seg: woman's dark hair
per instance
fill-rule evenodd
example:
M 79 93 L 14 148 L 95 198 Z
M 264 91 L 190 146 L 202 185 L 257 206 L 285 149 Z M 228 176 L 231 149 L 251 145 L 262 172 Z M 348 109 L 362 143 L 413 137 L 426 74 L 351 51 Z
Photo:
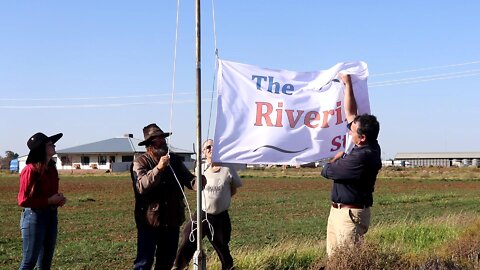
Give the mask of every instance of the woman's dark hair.
M 379 132 L 380 126 L 375 116 L 368 114 L 363 114 L 361 115 L 357 115 L 354 120 L 355 123 L 357 123 L 358 127 L 357 131 L 358 135 L 365 135 L 367 143 L 372 141 L 377 140 Z
M 30 151 L 29 156 L 28 164 L 33 163 L 31 164 L 38 163 L 47 164 L 46 155 L 46 144 L 44 144 L 35 149 Z

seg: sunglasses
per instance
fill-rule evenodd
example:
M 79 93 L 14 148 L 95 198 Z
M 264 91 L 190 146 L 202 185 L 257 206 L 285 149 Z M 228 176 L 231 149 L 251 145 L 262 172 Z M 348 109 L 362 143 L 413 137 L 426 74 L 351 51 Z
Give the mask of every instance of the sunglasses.
M 211 150 L 212 146 L 213 145 L 207 145 L 207 147 L 206 145 L 204 149 L 207 150 Z

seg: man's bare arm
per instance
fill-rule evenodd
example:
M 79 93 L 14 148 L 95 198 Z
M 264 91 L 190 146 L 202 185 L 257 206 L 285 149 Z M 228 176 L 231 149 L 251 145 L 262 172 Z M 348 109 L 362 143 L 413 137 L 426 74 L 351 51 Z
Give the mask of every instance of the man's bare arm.
M 342 74 L 340 73 L 339 75 L 345 85 L 344 101 L 344 105 L 347 122 L 350 123 L 353 121 L 357 114 L 357 106 L 355 98 L 353 91 L 353 87 L 350 75 Z

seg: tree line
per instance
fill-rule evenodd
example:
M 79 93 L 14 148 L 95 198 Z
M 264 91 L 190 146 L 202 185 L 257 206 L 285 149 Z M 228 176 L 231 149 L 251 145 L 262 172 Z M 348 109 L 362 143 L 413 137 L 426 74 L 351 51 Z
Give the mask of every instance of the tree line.
M 5 155 L 4 157 L 0 156 L 0 169 L 3 170 L 8 170 L 10 167 L 10 161 L 19 157 L 18 153 L 14 153 L 13 151 L 5 151 Z

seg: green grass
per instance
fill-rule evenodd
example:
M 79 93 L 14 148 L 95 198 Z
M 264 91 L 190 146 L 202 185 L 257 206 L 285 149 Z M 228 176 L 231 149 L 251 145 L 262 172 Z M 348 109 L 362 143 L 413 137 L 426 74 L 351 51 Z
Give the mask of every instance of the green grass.
M 413 255 L 430 252 L 448 241 L 455 240 L 464 229 L 465 231 L 465 227 L 453 222 L 449 224 L 441 223 L 431 224 L 428 219 L 421 222 L 415 222 L 411 220 L 403 220 L 392 224 L 378 225 L 372 230 L 368 236 L 368 239 L 375 241 L 381 245 L 388 246 L 386 245 L 394 246 L 403 253 L 407 253 Z
M 285 171 L 277 169 L 241 172 L 244 185 L 234 198 L 230 212 L 233 227 L 231 249 L 238 269 L 307 269 L 324 259 L 326 226 L 329 210 L 331 182 L 320 177 L 318 169 L 289 169 Z M 428 173 L 429 179 L 418 177 L 408 178 L 393 174 L 406 171 L 389 172 L 387 177 L 378 179 L 374 196 L 373 216 L 371 228 L 367 235 L 367 241 L 378 244 L 381 248 L 408 258 L 427 258 L 436 254 L 447 244 L 459 238 L 480 213 L 480 182 L 476 171 L 469 170 L 458 175 L 474 175 L 464 180 L 454 176 L 455 172 Z M 131 269 L 136 251 L 136 233 L 133 215 L 133 192 L 128 174 L 108 175 L 66 175 L 61 175 L 61 190 L 68 198 L 67 204 L 59 210 L 59 233 L 53 269 Z M 0 175 L 0 269 L 16 269 L 21 259 L 21 238 L 18 224 L 21 210 L 16 204 L 18 188 L 18 175 Z M 218 259 L 210 244 L 205 243 L 209 269 L 219 269 Z M 187 194 L 193 210 L 195 193 L 190 190 Z

